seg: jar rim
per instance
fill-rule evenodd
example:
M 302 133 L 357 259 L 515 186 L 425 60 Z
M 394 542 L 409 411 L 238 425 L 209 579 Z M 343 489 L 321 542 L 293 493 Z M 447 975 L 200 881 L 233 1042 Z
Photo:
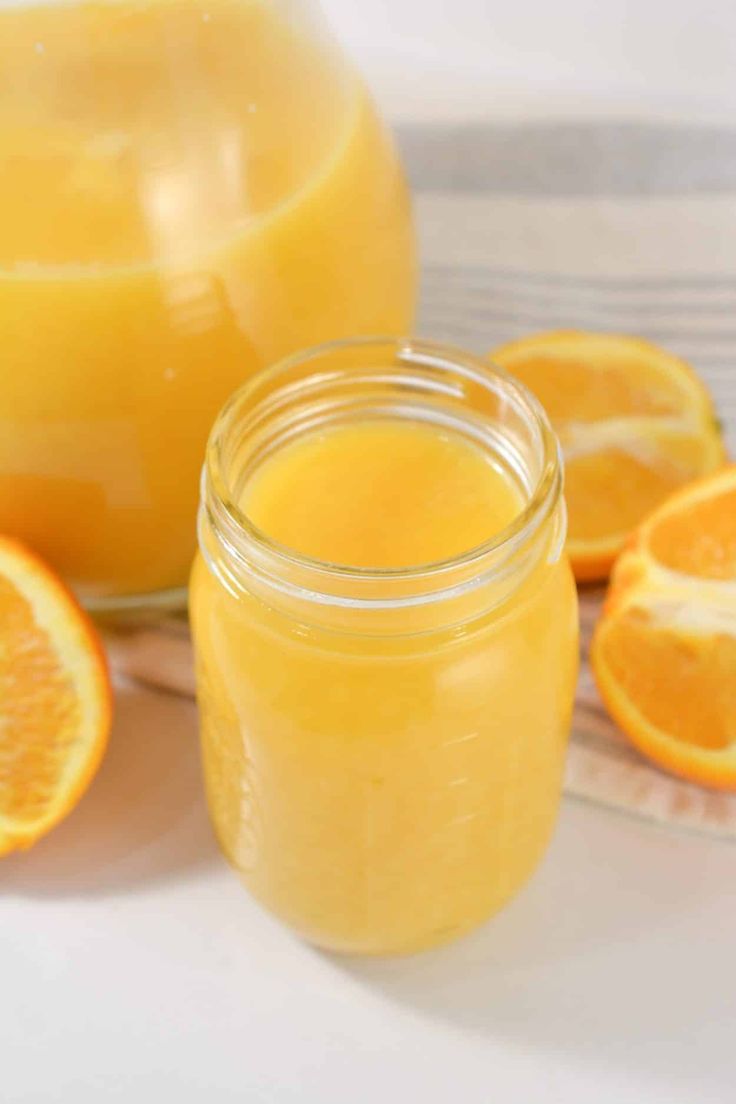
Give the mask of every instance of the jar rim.
M 562 466 L 560 445 L 544 408 L 524 384 L 490 361 L 452 346 L 423 341 L 409 337 L 371 336 L 330 341 L 295 353 L 258 372 L 238 388 L 225 403 L 214 423 L 207 446 L 202 478 L 202 502 L 216 500 L 215 518 L 227 526 L 231 539 L 238 537 L 253 549 L 286 566 L 348 582 L 383 581 L 408 582 L 456 572 L 522 546 L 554 510 L 562 492 Z M 238 505 L 223 467 L 223 449 L 229 435 L 236 425 L 239 412 L 262 389 L 275 384 L 295 369 L 306 367 L 322 358 L 351 349 L 387 350 L 393 361 L 409 367 L 452 371 L 464 379 L 494 392 L 500 387 L 532 425 L 540 443 L 539 475 L 524 507 L 507 525 L 479 545 L 452 556 L 426 563 L 395 567 L 369 567 L 330 562 L 300 552 L 274 539 L 258 527 Z

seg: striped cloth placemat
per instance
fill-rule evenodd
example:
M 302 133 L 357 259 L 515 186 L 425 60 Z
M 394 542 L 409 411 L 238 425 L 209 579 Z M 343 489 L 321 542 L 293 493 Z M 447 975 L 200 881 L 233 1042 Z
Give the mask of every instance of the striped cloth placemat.
M 692 362 L 712 390 L 732 453 L 736 447 L 736 128 L 616 121 L 407 125 L 399 135 L 415 193 L 422 252 L 422 280 L 419 334 L 483 353 L 503 342 L 536 330 L 577 327 L 631 333 L 660 343 Z M 581 593 L 583 659 L 566 779 L 566 792 L 657 821 L 736 838 L 736 796 L 712 792 L 672 778 L 645 761 L 610 721 L 599 701 L 587 662 L 587 643 L 600 606 L 601 591 Z M 109 640 L 114 665 L 125 674 L 187 694 L 193 693 L 191 649 L 185 621 L 173 621 Z

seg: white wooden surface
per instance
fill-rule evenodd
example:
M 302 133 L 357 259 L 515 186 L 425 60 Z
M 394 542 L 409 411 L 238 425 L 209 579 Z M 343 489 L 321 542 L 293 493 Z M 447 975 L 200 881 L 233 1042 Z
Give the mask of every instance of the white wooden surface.
M 736 910 L 736 847 L 721 842 L 672 833 L 586 805 L 566 803 L 554 844 L 542 869 L 514 904 L 474 936 L 445 950 L 401 960 L 334 959 L 304 946 L 252 904 L 216 851 L 204 811 L 199 780 L 194 707 L 184 699 L 137 690 L 121 694 L 112 748 L 94 787 L 72 817 L 33 852 L 4 861 L 0 875 L 0 1098 L 4 1104 L 147 1104 L 164 1100 L 184 1104 L 399 1104 L 403 1102 L 483 1104 L 731 1104 L 735 1077 L 733 927 Z

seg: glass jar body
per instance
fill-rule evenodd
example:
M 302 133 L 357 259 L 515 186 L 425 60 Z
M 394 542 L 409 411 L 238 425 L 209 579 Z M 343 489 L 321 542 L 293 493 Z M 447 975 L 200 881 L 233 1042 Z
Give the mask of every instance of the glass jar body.
M 251 595 L 230 593 L 201 557 L 195 563 L 190 602 L 196 643 L 205 778 L 210 811 L 221 847 L 251 892 L 267 907 L 313 943 L 336 951 L 379 954 L 410 952 L 447 941 L 477 925 L 503 905 L 529 876 L 546 848 L 557 814 L 578 662 L 576 591 L 565 556 L 539 566 L 499 609 L 477 620 L 408 637 L 369 637 L 305 625 Z
M 298 355 L 255 378 L 229 401 L 212 431 L 203 474 L 199 542 L 190 595 L 207 794 L 213 822 L 223 850 L 258 899 L 307 938 L 332 950 L 367 953 L 409 952 L 447 940 L 479 923 L 504 903 L 531 872 L 549 839 L 558 806 L 578 661 L 576 588 L 563 550 L 566 528 L 558 445 L 543 411 L 521 384 L 474 356 L 412 340 L 365 339 L 335 343 Z M 340 533 L 346 520 L 329 512 L 351 500 L 352 462 L 362 465 L 349 436 L 377 420 L 385 429 L 382 448 L 391 450 L 387 425 L 399 422 L 473 449 L 519 488 L 509 523 L 478 546 L 436 562 L 386 569 L 334 564 L 299 554 L 258 529 L 242 504 L 252 475 L 305 435 L 323 439 L 335 427 L 345 445 L 312 478 L 301 490 L 307 514 L 326 532 Z M 410 464 L 397 461 L 393 475 L 369 500 L 376 515 L 359 521 L 368 546 L 378 534 L 380 547 L 399 545 L 408 517 L 426 518 L 437 531 L 448 524 L 438 468 L 427 501 Z M 472 517 L 491 506 L 458 494 Z M 378 438 L 357 436 L 361 450 Z
M 0 397 L 0 529 L 26 540 L 61 572 L 89 606 L 112 609 L 180 599 L 194 551 L 198 474 L 207 433 L 226 396 L 255 370 L 311 343 L 357 332 L 404 332 L 411 327 L 414 302 L 414 247 L 408 198 L 396 154 L 359 79 L 346 64 L 307 5 L 290 0 L 165 0 L 144 5 L 116 4 L 0 5 L 0 70 L 7 79 L 0 117 L 0 323 L 3 345 Z

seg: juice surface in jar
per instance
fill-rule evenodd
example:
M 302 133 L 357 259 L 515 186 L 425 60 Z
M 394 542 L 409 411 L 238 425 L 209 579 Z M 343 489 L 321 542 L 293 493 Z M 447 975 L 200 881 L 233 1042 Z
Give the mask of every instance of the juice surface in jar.
M 52 562 L 91 605 L 183 586 L 193 554 L 198 474 L 207 433 L 226 396 L 256 369 L 310 343 L 355 332 L 400 332 L 410 327 L 414 298 L 413 240 L 407 195 L 394 151 L 359 80 L 301 12 L 300 5 L 250 0 L 117 1 L 0 7 L 0 530 L 23 538 Z
M 556 445 L 542 412 L 518 385 L 470 358 L 425 346 L 374 343 L 328 347 L 263 375 L 230 404 L 214 430 L 208 453 L 200 529 L 201 554 L 193 570 L 190 605 L 197 663 L 205 777 L 211 816 L 223 850 L 256 898 L 308 939 L 332 950 L 368 953 L 408 952 L 446 941 L 476 925 L 500 907 L 524 882 L 546 848 L 556 815 L 577 670 L 576 590 L 562 548 L 565 527 Z

